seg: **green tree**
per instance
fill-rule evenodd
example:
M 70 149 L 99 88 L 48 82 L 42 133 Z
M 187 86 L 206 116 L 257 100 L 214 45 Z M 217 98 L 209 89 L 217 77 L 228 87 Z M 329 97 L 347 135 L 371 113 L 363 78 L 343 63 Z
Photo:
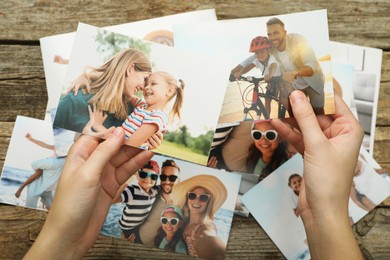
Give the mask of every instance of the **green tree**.
M 104 61 L 106 61 L 123 49 L 128 48 L 135 48 L 143 51 L 146 55 L 150 56 L 150 44 L 139 39 L 130 38 L 130 37 L 112 32 L 107 31 L 103 30 L 98 30 L 95 40 L 98 44 L 97 51 L 103 55 Z

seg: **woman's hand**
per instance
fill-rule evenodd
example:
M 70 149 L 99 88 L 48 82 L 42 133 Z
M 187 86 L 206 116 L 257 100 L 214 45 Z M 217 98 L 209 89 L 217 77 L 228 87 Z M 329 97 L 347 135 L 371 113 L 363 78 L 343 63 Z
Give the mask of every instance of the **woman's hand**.
M 123 183 L 135 172 L 151 159 L 154 153 L 123 145 L 125 132 L 118 126 L 107 139 L 101 143 L 96 138 L 84 135 L 80 137 L 70 150 L 62 172 L 54 200 L 43 228 L 35 243 L 27 254 L 25 258 L 38 259 L 44 257 L 48 259 L 63 258 L 68 258 L 72 259 L 79 258 L 94 244 L 107 215 L 113 198 Z
M 106 119 L 108 115 L 101 110 L 96 107 L 96 105 L 93 105 L 93 110 L 92 112 L 91 106 L 88 106 L 89 115 L 90 119 L 85 126 L 82 132 L 84 134 L 100 138 L 105 139 L 109 136 L 114 129 L 115 128 L 114 126 L 107 129 L 103 126 L 103 124 Z
M 298 207 L 300 216 L 304 222 L 309 241 L 309 245 L 312 258 L 324 257 L 329 253 L 329 258 L 333 254 L 341 259 L 352 256 L 361 257 L 349 223 L 348 212 L 348 202 L 352 180 L 363 136 L 363 130 L 350 110 L 341 98 L 336 93 L 335 98 L 336 111 L 334 115 L 315 115 L 312 108 L 305 95 L 300 91 L 293 91 L 290 96 L 290 101 L 295 118 L 289 121 L 294 128 L 285 124 L 279 120 L 271 120 L 272 124 L 282 137 L 295 147 L 304 158 L 304 169 L 303 178 L 300 189 Z
M 75 96 L 77 95 L 80 88 L 85 88 L 87 92 L 87 93 L 91 93 L 91 90 L 90 81 L 88 78 L 85 74 L 81 74 L 78 78 L 71 83 L 71 86 L 67 89 L 66 93 L 69 93 L 73 91 Z

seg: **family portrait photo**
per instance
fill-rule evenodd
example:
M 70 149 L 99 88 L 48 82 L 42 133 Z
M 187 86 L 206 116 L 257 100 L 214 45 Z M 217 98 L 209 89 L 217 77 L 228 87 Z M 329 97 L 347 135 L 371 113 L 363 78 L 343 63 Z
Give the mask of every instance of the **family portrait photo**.
M 220 57 L 227 57 L 230 61 L 230 74 L 225 97 L 218 123 L 221 126 L 248 120 L 256 121 L 262 119 L 292 117 L 292 112 L 288 103 L 288 96 L 294 90 L 300 90 L 305 93 L 317 114 L 334 114 L 334 104 L 327 18 L 326 9 L 318 11 L 306 12 L 266 17 L 238 19 L 206 23 L 174 25 L 174 34 L 176 47 Z
M 224 253 L 226 249 L 241 179 L 241 175 L 229 173 L 165 156 L 155 155 L 149 162 L 140 169 L 122 186 L 114 200 L 100 234 L 119 238 L 170 251 L 208 259 L 224 259 Z
M 55 116 L 53 126 L 106 139 L 114 127 L 122 127 L 126 133 L 126 144 L 205 165 L 219 114 L 227 80 L 225 76 L 229 69 L 223 60 L 216 60 L 200 55 L 196 55 L 167 46 L 122 35 L 84 24 L 79 24 L 68 66 L 65 80 L 62 84 L 62 90 L 57 107 L 53 108 Z M 207 64 L 217 69 L 211 71 L 203 65 Z

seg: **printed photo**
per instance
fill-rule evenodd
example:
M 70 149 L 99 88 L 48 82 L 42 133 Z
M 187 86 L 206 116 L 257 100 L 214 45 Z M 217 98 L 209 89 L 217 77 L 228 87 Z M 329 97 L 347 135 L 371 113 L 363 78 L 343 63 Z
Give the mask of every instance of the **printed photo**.
M 0 202 L 15 205 L 44 210 L 49 210 L 51 205 L 57 184 L 69 149 L 72 143 L 61 142 L 61 146 L 54 146 L 54 135 L 51 123 L 36 119 L 20 116 L 18 116 L 15 123 L 7 154 L 2 171 L 0 185 Z
M 279 168 L 272 174 L 242 196 L 242 200 L 256 220 L 262 227 L 285 256 L 288 259 L 310 259 L 307 239 L 302 221 L 299 215 L 298 206 L 298 199 L 303 172 L 303 160 L 301 155 L 297 154 Z M 349 204 L 349 213 L 351 225 L 355 223 L 390 195 L 390 186 L 389 182 L 376 173 L 360 156 L 355 175 L 351 189 Z
M 373 152 L 377 111 L 380 83 L 382 59 L 382 55 L 383 51 L 380 49 L 335 42 L 330 42 L 332 61 L 352 65 L 354 69 L 354 74 L 352 84 L 358 119 L 365 132 L 364 145 L 365 149 L 373 156 Z
M 120 126 L 126 131 L 126 145 L 152 150 L 159 153 L 205 165 L 219 114 L 227 81 L 225 76 L 229 69 L 224 61 L 193 54 L 167 46 L 129 37 L 84 24 L 79 24 L 65 80 L 64 86 L 71 86 L 75 81 L 84 82 L 80 88 L 75 88 L 68 94 L 64 88 L 56 110 L 53 126 L 60 128 L 104 138 L 116 127 Z M 204 63 L 214 68 L 210 70 Z
M 172 15 L 145 20 L 129 23 L 105 27 L 103 29 L 129 36 L 138 38 L 170 46 L 173 46 L 173 24 L 212 21 L 218 20 L 214 9 L 194 11 Z M 56 107 L 64 82 L 67 68 L 76 32 L 71 33 L 61 34 L 41 38 L 40 42 L 48 96 L 48 103 L 46 116 L 45 120 L 51 120 L 50 108 Z
M 290 158 L 297 152 L 294 147 L 281 137 L 271 124 L 269 120 L 262 120 L 256 122 L 246 121 L 234 126 L 229 127 L 217 128 L 213 141 L 211 150 L 209 156 L 208 166 L 229 171 L 247 173 L 255 174 L 260 182 Z
M 326 9 L 318 11 L 253 18 L 238 19 L 206 23 L 179 24 L 174 26 L 175 47 L 219 57 L 227 57 L 230 61 L 230 78 L 218 123 L 222 125 L 248 120 L 255 120 L 273 118 L 282 118 L 292 116 L 290 107 L 288 103 L 288 94 L 297 88 L 306 94 L 317 114 L 334 114 L 334 104 L 327 17 Z
M 127 181 L 117 193 L 101 232 L 101 234 L 155 247 L 166 250 L 207 259 L 223 259 L 228 239 L 239 187 L 242 175 L 229 173 L 160 155 L 156 155 Z

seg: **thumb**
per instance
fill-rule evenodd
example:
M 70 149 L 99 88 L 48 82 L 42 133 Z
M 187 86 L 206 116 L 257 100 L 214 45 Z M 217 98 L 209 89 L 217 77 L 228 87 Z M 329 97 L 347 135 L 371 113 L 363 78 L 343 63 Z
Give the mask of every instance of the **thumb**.
M 315 114 L 312 107 L 307 98 L 303 92 L 298 90 L 294 90 L 290 95 L 290 101 L 294 116 L 299 126 L 302 133 L 305 145 L 314 145 L 324 138 L 324 135 L 320 127 Z
M 119 151 L 125 140 L 124 136 L 124 132 L 121 127 L 117 127 L 108 138 L 97 146 L 97 147 L 88 159 L 83 165 L 82 168 L 86 168 L 85 169 L 88 174 L 93 173 L 99 173 L 94 176 L 100 177 L 96 180 L 99 181 L 103 169 L 107 164 Z M 81 169 L 79 170 L 85 170 Z

